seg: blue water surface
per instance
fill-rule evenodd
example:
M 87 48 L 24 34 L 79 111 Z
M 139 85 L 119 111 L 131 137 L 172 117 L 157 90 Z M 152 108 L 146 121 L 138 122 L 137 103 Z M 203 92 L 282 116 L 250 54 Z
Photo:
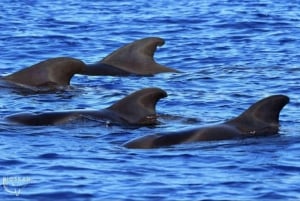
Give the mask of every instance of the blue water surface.
M 68 0 L 64 1 L 36 0 L 1 0 L 0 7 L 0 75 L 6 75 L 46 59 L 61 56 L 75 57 L 87 63 L 96 62 L 121 46 L 141 38 L 153 36 L 164 38 L 167 43 L 156 51 L 155 58 L 157 62 L 181 71 L 182 73 L 161 74 L 150 77 L 92 77 L 77 75 L 71 80 L 72 88 L 64 92 L 36 94 L 3 89 L 0 98 L 1 117 L 0 126 L 0 176 L 2 183 L 0 190 L 1 200 L 200 200 L 300 200 L 300 111 L 300 1 L 261 0 L 257 1 L 217 0 L 201 1 L 191 0 L 173 1 L 169 0 L 107 1 Z M 131 150 L 123 148 L 122 144 L 131 139 L 145 135 L 159 132 L 172 131 L 222 122 L 238 115 L 256 101 L 273 94 L 286 94 L 292 99 L 280 114 L 281 129 L 278 135 L 251 139 L 196 143 L 151 150 Z M 102 109 L 130 93 L 145 87 L 159 87 L 167 91 L 169 96 L 158 103 L 157 108 L 162 123 L 153 127 L 131 128 L 116 126 L 107 126 L 98 122 L 79 122 L 65 125 L 32 127 L 10 124 L 3 117 L 18 112 L 87 109 Z

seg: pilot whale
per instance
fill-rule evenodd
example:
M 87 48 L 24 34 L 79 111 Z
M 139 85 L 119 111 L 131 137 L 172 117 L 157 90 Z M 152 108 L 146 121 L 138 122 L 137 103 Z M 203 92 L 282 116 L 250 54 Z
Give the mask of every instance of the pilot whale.
M 70 81 L 74 74 L 79 73 L 83 71 L 86 65 L 81 61 L 77 59 L 66 57 L 59 57 L 57 58 L 53 58 L 43 61 L 21 70 L 9 75 L 1 77 L 3 81 L 4 80 L 11 84 L 24 88 L 35 90 L 43 89 L 44 90 L 54 90 L 58 88 L 68 86 L 70 83 Z
M 160 73 L 169 72 L 180 72 L 176 70 L 157 63 L 154 59 L 154 54 L 158 46 L 162 46 L 165 42 L 164 39 L 157 37 L 146 37 L 148 38 L 139 39 L 116 50 L 98 62 L 93 64 L 88 64 L 84 71 L 79 74 L 88 75 L 107 75 L 118 76 L 139 75 L 143 76 L 148 75 L 152 75 Z
M 152 75 L 165 72 L 180 72 L 176 70 L 156 63 L 153 57 L 156 50 L 157 46 L 161 46 L 165 43 L 163 39 L 156 37 L 149 37 L 135 41 L 116 50 L 97 63 L 93 64 L 86 64 L 81 60 L 69 57 L 63 57 L 51 58 L 28 67 L 6 76 L 1 77 L 1 79 L 14 86 L 25 88 L 35 91 L 50 91 L 63 88 L 70 85 L 71 78 L 76 74 L 80 74 L 94 76 L 98 75 L 121 76 L 137 75 L 142 76 Z
M 34 113 L 20 113 L 5 117 L 9 121 L 10 121 L 26 125 L 38 126 L 39 125 L 53 125 L 62 124 L 78 120 L 85 119 L 89 119 L 103 121 L 108 122 L 112 124 L 116 124 L 133 125 L 140 126 L 153 125 L 157 123 L 156 105 L 159 100 L 167 96 L 167 93 L 163 90 L 159 88 L 146 88 L 135 92 L 129 95 L 118 101 L 110 107 L 101 110 L 91 111 L 64 111 L 56 112 Z
M 130 148 L 138 148 L 143 149 L 156 148 L 179 144 L 186 143 L 190 143 L 200 141 L 227 140 L 226 139 L 242 138 L 260 136 L 270 135 L 278 133 L 279 127 L 279 115 L 284 106 L 289 102 L 289 97 L 282 95 L 275 95 L 263 99 L 254 104 L 237 117 L 227 121 L 221 124 L 181 131 L 149 135 L 135 139 L 124 144 L 125 147 Z

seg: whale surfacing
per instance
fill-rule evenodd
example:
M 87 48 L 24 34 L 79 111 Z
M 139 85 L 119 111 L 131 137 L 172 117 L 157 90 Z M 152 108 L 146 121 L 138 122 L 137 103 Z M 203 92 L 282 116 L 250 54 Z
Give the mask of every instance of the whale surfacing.
M 210 126 L 175 132 L 154 134 L 135 139 L 124 144 L 125 147 L 130 148 L 138 148 L 143 149 L 156 148 L 179 144 L 201 141 L 223 140 L 228 139 L 251 137 L 259 136 L 272 135 L 278 133 L 279 127 L 279 115 L 284 106 L 289 102 L 289 97 L 282 95 L 274 95 L 261 100 L 254 104 L 239 116 L 223 123 L 214 126 Z
M 141 126 L 152 125 L 157 124 L 157 116 L 155 107 L 158 101 L 162 98 L 166 97 L 167 93 L 161 89 L 157 88 L 146 88 L 135 92 L 118 101 L 114 104 L 106 109 L 93 111 L 60 111 L 56 112 L 34 113 L 21 113 L 12 115 L 6 117 L 7 120 L 18 123 L 26 125 L 38 126 L 39 125 L 53 125 L 67 123 L 76 120 L 85 119 L 102 120 L 111 122 L 113 124 L 120 124 Z
M 165 43 L 163 39 L 156 37 L 149 37 L 135 41 L 116 50 L 97 63 L 93 64 L 86 64 L 78 59 L 67 57 L 62 57 L 52 58 L 38 63 L 7 76 L 1 77 L 1 80 L 7 81 L 5 83 L 11 84 L 17 88 L 28 89 L 38 92 L 49 91 L 60 89 L 70 85 L 71 78 L 76 74 L 80 74 L 94 76 L 99 75 L 122 76 L 136 75 L 147 76 L 165 72 L 179 72 L 174 69 L 156 63 L 153 57 L 158 46 L 161 46 Z
M 18 85 L 24 87 L 34 87 L 41 88 L 54 89 L 61 86 L 68 86 L 70 83 L 70 81 L 74 74 L 79 73 L 85 69 L 85 64 L 81 61 L 77 59 L 65 57 L 57 57 L 59 58 L 54 58 L 43 61 L 24 69 L 7 76 L 4 76 L 2 79 L 7 81 L 13 84 Z
M 177 70 L 164 66 L 155 62 L 154 58 L 154 54 L 158 46 L 162 46 L 165 42 L 162 38 L 156 37 L 150 37 L 137 40 L 118 49 L 110 54 L 100 61 L 94 64 L 87 65 L 86 69 L 80 74 L 89 75 L 118 75 L 122 76 L 129 75 L 153 75 L 158 73 L 169 72 L 178 72 Z

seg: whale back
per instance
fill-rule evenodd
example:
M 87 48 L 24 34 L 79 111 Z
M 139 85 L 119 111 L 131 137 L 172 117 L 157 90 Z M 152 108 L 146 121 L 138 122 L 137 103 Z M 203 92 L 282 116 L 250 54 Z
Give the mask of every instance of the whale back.
M 106 109 L 106 110 L 111 112 L 129 124 L 148 125 L 156 124 L 157 122 L 156 105 L 159 100 L 167 96 L 167 94 L 164 90 L 157 88 L 147 88 L 140 90 L 133 93 L 120 100 L 111 106 Z
M 177 71 L 168 67 L 156 63 L 153 57 L 156 50 L 158 46 L 162 46 L 164 44 L 164 40 L 162 38 L 154 37 L 147 37 L 149 38 L 144 38 L 133 42 L 118 49 L 107 56 L 98 63 L 106 64 L 112 66 L 117 67 L 125 71 L 133 74 L 142 75 L 152 75 L 157 73 L 166 72 L 177 72 Z
M 100 110 L 74 111 L 59 111 L 55 112 L 35 113 L 20 113 L 11 115 L 6 117 L 7 120 L 18 123 L 28 125 L 49 125 L 60 124 L 83 118 L 93 119 L 106 120 L 112 123 L 122 124 L 143 126 L 144 125 L 152 125 L 157 123 L 157 117 L 155 109 L 156 104 L 158 101 L 160 99 L 167 96 L 166 92 L 161 89 L 157 88 L 147 88 L 135 92 L 118 101 L 114 104 L 108 108 Z
M 233 125 L 235 126 L 244 133 L 261 134 L 267 133 L 272 134 L 278 132 L 279 122 L 279 116 L 281 111 L 285 105 L 289 102 L 289 97 L 282 95 L 274 95 L 263 99 L 257 102 L 251 106 L 239 116 L 225 123 L 226 124 Z
M 282 95 L 274 95 L 261 100 L 254 104 L 239 116 L 224 123 L 213 126 L 196 128 L 188 130 L 179 131 L 168 133 L 161 133 L 149 135 L 131 140 L 122 145 L 128 148 L 155 148 L 190 142 L 202 141 L 221 140 L 230 139 L 238 137 L 246 137 L 275 134 L 278 132 L 279 122 L 279 114 L 283 107 L 289 102 L 289 97 Z
M 70 81 L 73 75 L 80 72 L 85 68 L 85 64 L 81 61 L 73 58 L 63 57 L 54 58 L 43 61 L 27 68 L 21 70 L 10 75 L 4 77 L 5 80 L 18 84 L 36 87 L 45 87 L 62 86 L 66 86 L 70 84 Z
M 5 118 L 10 121 L 21 124 L 33 126 L 52 125 L 62 124 L 77 118 L 79 115 L 75 112 L 57 112 L 37 113 L 30 113 L 26 112 L 28 113 L 19 113 L 8 116 Z

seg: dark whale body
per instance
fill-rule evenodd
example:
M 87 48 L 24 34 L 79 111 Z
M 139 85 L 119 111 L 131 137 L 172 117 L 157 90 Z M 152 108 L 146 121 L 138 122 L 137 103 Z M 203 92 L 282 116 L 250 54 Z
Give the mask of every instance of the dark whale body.
M 278 133 L 279 127 L 279 114 L 283 107 L 289 102 L 289 97 L 282 95 L 274 95 L 261 100 L 254 104 L 239 116 L 221 124 L 210 126 L 175 132 L 150 135 L 135 139 L 124 144 L 125 147 L 130 148 L 156 148 L 179 144 L 201 141 L 224 140 L 229 139 L 250 137 L 259 136 L 272 135 Z
M 34 113 L 20 113 L 16 114 L 6 117 L 7 120 L 18 123 L 26 125 L 38 126 L 39 125 L 53 125 L 66 123 L 71 122 L 75 120 L 86 119 L 90 119 L 107 121 L 113 124 L 120 124 L 141 126 L 146 125 L 152 125 L 157 123 L 157 117 L 155 109 L 156 103 L 162 98 L 167 96 L 166 92 L 161 89 L 157 88 L 146 88 L 141 90 L 140 90 L 133 93 L 120 100 L 111 106 L 102 110 L 90 111 L 66 111 L 56 112 Z
M 85 69 L 86 65 L 81 61 L 77 59 L 66 57 L 60 57 L 56 58 L 53 58 L 43 61 L 21 70 L 7 76 L 2 77 L 2 80 L 4 80 L 11 84 L 24 88 L 33 89 L 49 90 L 53 90 L 70 85 L 70 81 L 74 74 L 80 73 Z
M 69 57 L 58 57 L 45 60 L 16 72 L 10 75 L 2 77 L 1 81 L 6 81 L 7 83 L 17 87 L 29 89 L 36 92 L 43 91 L 51 91 L 64 88 L 70 85 L 71 78 L 76 74 L 80 74 L 94 76 L 128 76 L 132 75 L 141 76 L 147 76 L 165 72 L 179 72 L 175 70 L 159 64 L 155 62 L 153 57 L 157 47 L 164 44 L 164 40 L 156 37 L 149 37 L 135 41 L 116 50 L 97 63 L 91 64 L 86 64 L 80 60 Z
M 162 46 L 165 42 L 162 38 L 154 37 L 147 37 L 133 42 L 122 47 L 113 52 L 100 61 L 94 64 L 88 64 L 87 66 L 81 74 L 90 75 L 105 75 L 118 76 L 139 75 L 143 76 L 150 75 L 167 72 L 178 72 L 177 70 L 164 66 L 155 62 L 154 58 L 154 54 L 158 46 Z

